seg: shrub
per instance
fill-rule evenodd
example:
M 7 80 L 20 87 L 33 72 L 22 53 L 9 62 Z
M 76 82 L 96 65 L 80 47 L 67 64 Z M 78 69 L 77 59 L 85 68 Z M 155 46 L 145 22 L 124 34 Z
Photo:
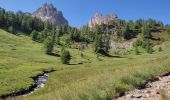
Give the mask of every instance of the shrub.
M 138 55 L 139 53 L 138 47 L 135 47 L 135 54 Z
M 142 41 L 139 39 L 137 39 L 133 44 L 134 48 L 136 46 L 141 46 L 142 45 Z
M 145 49 L 146 49 L 147 53 L 153 54 L 151 53 L 153 53 L 153 49 L 152 46 L 148 45 L 147 45 Z
M 80 56 L 83 58 L 84 56 L 85 55 L 81 52 Z
M 162 50 L 162 48 L 160 46 L 158 50 L 160 53 Z

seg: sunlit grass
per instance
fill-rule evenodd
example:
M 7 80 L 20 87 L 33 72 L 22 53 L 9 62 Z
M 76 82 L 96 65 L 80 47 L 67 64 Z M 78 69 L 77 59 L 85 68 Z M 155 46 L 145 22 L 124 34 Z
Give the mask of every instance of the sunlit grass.
M 4 31 L 0 30 L 0 91 L 0 95 L 18 91 L 22 89 L 26 89 L 29 85 L 33 84 L 33 80 L 29 77 L 35 76 L 40 73 L 44 70 L 49 70 L 53 68 L 57 71 L 51 73 L 47 83 L 44 88 L 40 89 L 31 95 L 27 97 L 17 97 L 17 99 L 36 100 L 80 100 L 104 100 L 116 95 L 121 92 L 138 86 L 142 84 L 147 80 L 156 76 L 170 71 L 170 47 L 169 42 L 162 45 L 163 51 L 158 53 L 158 47 L 154 47 L 155 52 L 152 54 L 148 54 L 140 48 L 141 54 L 136 56 L 131 50 L 131 54 L 125 55 L 121 55 L 121 57 L 100 57 L 97 59 L 91 48 L 85 49 L 83 53 L 84 57 L 81 57 L 81 52 L 76 49 L 68 49 L 72 56 L 71 65 L 61 65 L 59 57 L 45 55 L 43 48 L 43 45 L 35 42 L 31 41 L 29 37 L 23 36 L 15 36 Z M 55 51 L 59 53 L 60 48 L 55 48 Z

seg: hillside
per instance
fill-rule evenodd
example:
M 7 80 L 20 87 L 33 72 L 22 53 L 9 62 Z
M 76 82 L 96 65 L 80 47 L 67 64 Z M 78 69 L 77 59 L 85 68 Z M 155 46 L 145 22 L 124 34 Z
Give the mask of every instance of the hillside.
M 40 99 L 44 100 L 58 98 L 62 99 L 67 100 L 68 98 L 73 100 L 86 98 L 93 99 L 102 99 L 114 96 L 120 92 L 136 86 L 143 83 L 148 79 L 166 72 L 170 71 L 169 65 L 170 57 L 168 56 L 170 53 L 170 46 L 168 41 L 162 45 L 163 51 L 158 53 L 158 47 L 153 48 L 156 50 L 153 54 L 142 53 L 142 55 L 137 55 L 131 54 L 119 56 L 107 57 L 101 57 L 97 59 L 91 48 L 85 49 L 83 53 L 86 56 L 82 58 L 79 51 L 76 49 L 68 49 L 73 57 L 70 65 L 64 65 L 60 63 L 59 57 L 51 56 L 45 54 L 43 50 L 43 46 L 40 44 L 32 41 L 29 37 L 20 35 L 19 36 L 13 35 L 7 32 L 0 30 L 0 66 L 0 84 L 0 95 L 6 94 L 18 91 L 25 89 L 31 85 L 33 81 L 30 77 L 36 76 L 37 74 L 41 73 L 45 70 L 49 70 L 53 69 L 57 71 L 51 73 L 48 81 L 44 88 L 40 89 L 31 95 L 26 97 L 18 97 L 15 99 L 25 99 L 29 100 Z M 59 47 L 54 49 L 58 52 Z
M 57 62 L 56 58 L 51 56 L 45 55 L 42 50 L 43 45 L 34 42 L 29 39 L 31 38 L 24 36 L 16 36 L 2 30 L 0 30 L 0 75 L 0 95 L 6 94 L 22 90 L 28 88 L 33 82 L 33 80 L 29 77 L 35 76 L 45 70 L 50 70 L 53 66 L 55 69 L 56 65 L 55 67 L 56 63 L 58 66 L 61 64 L 57 63 Z
M 154 93 L 153 98 L 161 99 L 164 95 L 162 91 L 164 91 L 165 87 L 168 87 L 167 83 L 170 76 L 170 25 L 161 21 L 150 18 L 146 19 L 140 19 L 124 20 L 123 17 L 109 11 L 111 13 L 96 13 L 92 18 L 84 16 L 91 19 L 84 25 L 81 27 L 76 27 L 69 25 L 69 22 L 64 18 L 64 14 L 51 4 L 45 3 L 42 7 L 36 10 L 31 8 L 34 13 L 18 11 L 12 12 L 0 7 L 0 99 L 5 100 L 109 100 L 120 99 L 145 98 L 148 89 Z M 68 12 L 74 10 L 76 16 L 77 12 L 74 8 L 68 10 L 66 15 L 70 19 L 73 13 Z M 80 23 L 83 19 L 83 11 L 78 14 L 81 18 Z M 137 91 L 141 92 L 143 93 L 139 96 Z M 149 84 L 151 87 L 146 89 Z M 76 9 L 81 11 L 81 9 L 77 9 L 77 4 Z M 130 94 L 130 96 L 125 94 Z

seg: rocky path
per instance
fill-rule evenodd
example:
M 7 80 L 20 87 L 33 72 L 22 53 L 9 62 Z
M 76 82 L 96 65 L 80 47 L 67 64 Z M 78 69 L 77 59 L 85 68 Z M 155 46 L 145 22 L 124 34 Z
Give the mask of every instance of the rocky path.
M 170 75 L 166 76 L 159 77 L 159 80 L 153 82 L 149 82 L 144 89 L 134 89 L 136 90 L 126 92 L 124 96 L 118 98 L 115 100 L 170 100 Z

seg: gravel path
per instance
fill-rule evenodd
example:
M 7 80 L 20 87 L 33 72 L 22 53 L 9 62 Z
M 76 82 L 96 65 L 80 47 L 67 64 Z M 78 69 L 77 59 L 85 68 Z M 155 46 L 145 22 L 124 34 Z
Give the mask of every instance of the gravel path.
M 170 100 L 170 75 L 167 76 L 159 77 L 159 80 L 154 82 L 149 82 L 146 86 L 146 88 L 142 89 L 134 89 L 136 90 L 126 92 L 125 95 L 116 99 L 112 99 L 115 100 Z

